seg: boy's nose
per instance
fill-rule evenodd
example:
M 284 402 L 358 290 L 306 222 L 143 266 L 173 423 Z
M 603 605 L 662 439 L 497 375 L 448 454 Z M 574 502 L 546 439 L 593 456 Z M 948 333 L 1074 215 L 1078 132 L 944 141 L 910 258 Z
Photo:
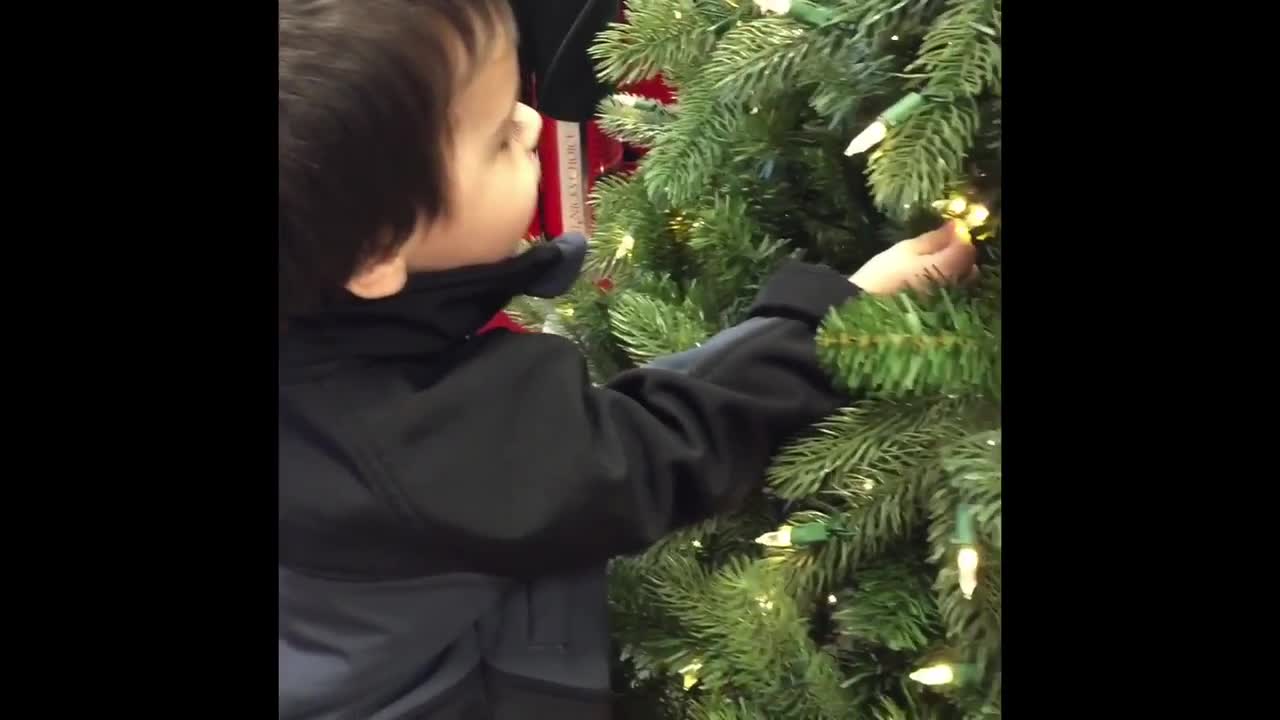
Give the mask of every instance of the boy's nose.
M 520 128 L 521 136 L 518 141 L 530 151 L 535 150 L 538 144 L 542 127 L 542 119 L 540 114 L 532 108 L 522 103 L 518 103 L 516 110 L 516 120 Z

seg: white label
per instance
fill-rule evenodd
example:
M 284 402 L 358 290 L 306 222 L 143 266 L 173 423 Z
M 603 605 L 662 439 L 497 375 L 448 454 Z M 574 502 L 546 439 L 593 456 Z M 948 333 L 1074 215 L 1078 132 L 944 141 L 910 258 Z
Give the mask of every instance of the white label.
M 589 236 L 587 197 L 587 177 L 582 149 L 580 123 L 557 120 L 557 140 L 560 202 L 563 232 L 578 232 Z

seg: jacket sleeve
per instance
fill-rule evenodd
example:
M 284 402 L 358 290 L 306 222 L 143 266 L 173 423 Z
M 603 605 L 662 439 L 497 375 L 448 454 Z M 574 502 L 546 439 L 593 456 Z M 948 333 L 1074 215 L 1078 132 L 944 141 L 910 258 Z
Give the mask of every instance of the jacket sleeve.
M 858 293 L 846 278 L 826 268 L 790 261 L 763 288 L 745 322 L 721 333 L 693 351 L 621 374 L 604 387 L 591 385 L 582 355 L 570 341 L 556 336 L 499 334 L 479 340 L 492 345 L 481 348 L 430 393 L 433 422 L 396 423 L 403 435 L 392 440 L 395 483 L 430 539 L 431 549 L 449 557 L 448 570 L 489 572 L 518 577 L 570 570 L 642 550 L 674 529 L 738 507 L 761 483 L 772 456 L 789 437 L 835 410 L 845 401 L 818 363 L 814 341 L 816 326 L 828 310 Z M 491 427 L 481 429 L 461 419 L 480 402 L 502 404 Z

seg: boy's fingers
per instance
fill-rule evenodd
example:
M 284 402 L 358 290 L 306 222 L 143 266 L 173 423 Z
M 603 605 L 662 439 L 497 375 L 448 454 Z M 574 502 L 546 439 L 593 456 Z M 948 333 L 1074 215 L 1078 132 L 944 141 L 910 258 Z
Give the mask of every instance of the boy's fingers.
M 905 241 L 908 250 L 917 255 L 931 255 L 939 252 L 951 245 L 956 244 L 957 237 L 955 221 L 949 221 L 940 227 L 911 239 Z
M 928 263 L 938 269 L 946 277 L 958 279 L 966 276 L 975 265 L 977 252 L 974 244 L 962 242 L 955 242 L 940 251 L 928 256 Z

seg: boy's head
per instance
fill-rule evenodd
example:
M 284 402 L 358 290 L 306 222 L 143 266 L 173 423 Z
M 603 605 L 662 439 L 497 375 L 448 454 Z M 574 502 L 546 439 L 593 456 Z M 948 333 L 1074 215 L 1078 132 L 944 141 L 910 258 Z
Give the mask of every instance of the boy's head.
M 495 262 L 513 254 L 534 212 L 539 167 L 534 155 L 541 122 L 536 112 L 518 103 L 519 81 L 515 26 L 506 0 L 279 0 L 279 295 L 281 319 L 305 313 L 343 289 L 368 300 L 399 293 L 410 273 Z

